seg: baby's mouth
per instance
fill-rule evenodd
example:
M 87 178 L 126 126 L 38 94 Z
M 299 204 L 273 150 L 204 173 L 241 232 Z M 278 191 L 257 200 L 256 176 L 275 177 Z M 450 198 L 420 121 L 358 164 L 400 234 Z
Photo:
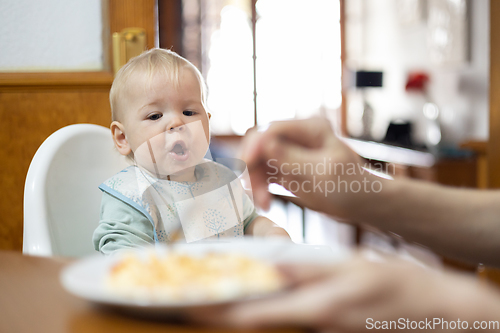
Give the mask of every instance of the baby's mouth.
M 190 151 L 185 141 L 181 140 L 177 140 L 173 142 L 172 141 L 168 154 L 173 161 L 181 162 L 185 162 L 189 160 L 190 158 Z
M 188 150 L 186 146 L 186 143 L 182 140 L 178 140 L 174 142 L 172 147 L 170 151 L 170 153 L 176 155 L 174 156 L 182 157 L 187 155 L 188 154 Z
M 185 154 L 185 149 L 181 144 L 177 143 L 177 145 L 176 143 L 171 151 L 172 152 L 178 155 L 182 155 L 181 156 Z

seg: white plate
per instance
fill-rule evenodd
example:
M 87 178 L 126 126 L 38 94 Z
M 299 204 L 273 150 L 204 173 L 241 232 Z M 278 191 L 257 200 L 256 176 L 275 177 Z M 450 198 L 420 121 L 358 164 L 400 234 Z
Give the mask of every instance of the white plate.
M 194 307 L 205 307 L 243 299 L 235 299 L 220 301 L 188 302 L 177 302 L 153 300 L 136 300 L 115 294 L 106 287 L 105 278 L 111 268 L 120 259 L 122 255 L 110 256 L 95 255 L 78 261 L 66 267 L 62 272 L 60 277 L 64 288 L 74 295 L 98 304 L 111 306 L 136 311 L 152 311 L 158 313 L 166 312 Z M 159 246 L 146 250 L 137 250 L 138 255 L 145 255 L 154 251 L 160 254 L 164 254 L 171 250 L 197 256 L 208 252 L 237 253 L 274 263 L 284 263 L 325 264 L 338 262 L 345 259 L 349 254 L 345 253 L 333 252 L 331 248 L 326 246 L 300 245 L 281 240 L 243 239 L 244 240 L 210 243 L 175 244 L 171 247 Z

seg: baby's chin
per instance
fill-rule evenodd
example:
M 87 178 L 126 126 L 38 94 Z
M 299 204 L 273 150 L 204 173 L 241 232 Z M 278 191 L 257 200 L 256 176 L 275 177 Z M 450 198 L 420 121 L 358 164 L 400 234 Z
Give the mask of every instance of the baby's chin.
M 153 177 L 162 179 L 173 178 L 184 180 L 190 180 L 193 178 L 196 166 L 205 162 L 203 156 L 200 158 L 190 158 L 189 160 L 183 161 L 173 160 L 167 157 L 165 162 L 157 161 L 160 162 L 156 164 L 150 163 L 136 163 L 136 165 L 145 170 Z
M 166 169 L 162 168 L 155 168 L 149 165 L 144 165 L 136 164 L 139 168 L 145 171 L 151 176 L 155 178 L 164 179 L 170 179 L 172 178 L 185 180 L 190 179 L 194 176 L 195 166 L 188 167 L 184 168 L 170 168 Z

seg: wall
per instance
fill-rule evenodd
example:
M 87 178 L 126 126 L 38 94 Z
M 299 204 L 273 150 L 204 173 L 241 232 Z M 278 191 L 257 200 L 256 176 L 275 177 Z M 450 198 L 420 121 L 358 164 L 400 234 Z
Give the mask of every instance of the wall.
M 4 72 L 27 71 L 99 71 L 104 69 L 102 6 L 100 0 L 74 0 L 70 1 L 58 0 L 45 0 L 41 1 L 23 0 L 10 1 L 6 0 L 0 0 L 0 45 L 3 46 L 0 55 L 0 71 Z

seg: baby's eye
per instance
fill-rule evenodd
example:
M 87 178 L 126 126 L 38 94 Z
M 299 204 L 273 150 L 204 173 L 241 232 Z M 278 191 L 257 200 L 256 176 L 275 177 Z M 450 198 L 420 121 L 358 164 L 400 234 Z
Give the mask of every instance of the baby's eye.
M 148 119 L 155 121 L 156 120 L 160 119 L 162 116 L 162 114 L 158 114 L 160 113 L 156 114 L 153 114 L 149 116 L 148 115 Z
M 187 111 L 183 111 L 183 115 L 188 116 L 193 116 L 197 113 L 194 111 L 189 111 L 185 110 Z

